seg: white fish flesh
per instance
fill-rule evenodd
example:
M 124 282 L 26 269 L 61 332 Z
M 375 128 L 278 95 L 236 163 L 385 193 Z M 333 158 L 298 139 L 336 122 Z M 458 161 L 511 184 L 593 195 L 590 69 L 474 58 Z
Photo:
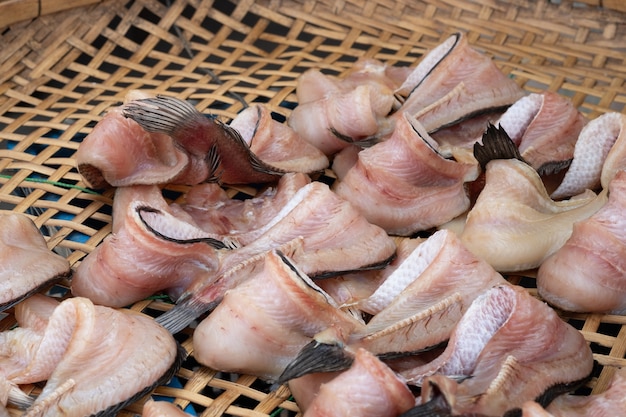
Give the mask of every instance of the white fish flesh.
M 526 163 L 516 159 L 491 160 L 487 165 L 485 177 L 485 185 L 475 204 L 467 216 L 461 239 L 468 249 L 478 256 L 485 260 L 500 272 L 525 270 L 538 267 L 545 259 L 563 246 L 571 234 L 575 222 L 589 217 L 602 207 L 607 200 L 606 193 L 595 194 L 591 191 L 574 199 L 555 201 L 550 198 L 541 179 L 536 171 Z

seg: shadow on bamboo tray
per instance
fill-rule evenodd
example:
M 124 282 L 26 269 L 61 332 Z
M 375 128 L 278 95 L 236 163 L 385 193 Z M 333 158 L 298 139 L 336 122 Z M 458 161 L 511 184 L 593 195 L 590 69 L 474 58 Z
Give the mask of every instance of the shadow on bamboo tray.
M 111 233 L 113 190 L 90 190 L 77 171 L 74 154 L 81 142 L 109 108 L 119 105 L 130 90 L 139 89 L 176 96 L 192 103 L 197 109 L 227 122 L 245 107 L 258 102 L 270 108 L 276 121 L 285 121 L 297 104 L 295 93 L 296 80 L 306 69 L 317 68 L 330 75 L 343 75 L 359 57 L 370 57 L 396 66 L 414 66 L 423 55 L 456 31 L 465 32 L 471 45 L 491 57 L 502 71 L 527 92 L 553 91 L 567 97 L 589 120 L 610 111 L 625 113 L 626 95 L 626 15 L 618 10 L 621 2 L 605 2 L 605 8 L 562 0 L 557 2 L 512 0 L 400 2 L 386 1 L 243 1 L 106 1 L 47 15 L 56 8 L 41 6 L 41 16 L 13 15 L 0 30 L 0 202 L 2 209 L 29 214 L 45 235 L 49 248 L 66 257 L 74 268 Z M 153 395 L 172 400 L 188 412 L 206 416 L 233 415 L 237 416 L 294 415 L 300 413 L 286 386 L 270 392 L 270 385 L 252 376 L 220 373 L 197 364 L 191 356 L 185 362 L 170 385 L 157 387 Z M 562 313 L 564 319 L 581 331 L 591 346 L 599 366 L 583 393 L 604 392 L 616 368 L 626 365 L 626 317 L 615 315 Z M 156 297 L 133 304 L 131 308 L 156 317 L 172 307 L 164 298 Z M 228 195 L 243 199 L 258 193 L 254 186 L 228 187 Z M 175 336 L 185 349 L 191 351 L 193 330 L 190 326 Z M 509 277 L 536 294 L 533 274 Z M 172 201 L 181 201 L 187 188 L 183 186 L 170 186 L 166 195 Z M 1 317 L 0 330 L 8 330 L 16 324 L 12 308 Z M 144 398 L 127 407 L 120 415 L 140 415 Z M 53 288 L 56 295 L 67 296 L 68 281 Z M 29 394 L 37 395 L 42 385 L 24 387 Z M 332 181 L 335 175 L 327 169 L 326 180 Z M 10 408 L 11 416 L 21 412 Z

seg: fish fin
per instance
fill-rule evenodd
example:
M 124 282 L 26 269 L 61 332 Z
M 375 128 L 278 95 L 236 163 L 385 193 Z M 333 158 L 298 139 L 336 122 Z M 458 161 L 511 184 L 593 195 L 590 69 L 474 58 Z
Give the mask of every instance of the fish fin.
M 281 385 L 291 380 L 311 373 L 320 372 L 325 372 L 340 371 L 350 368 L 355 358 L 345 350 L 343 346 L 335 343 L 321 343 L 314 340 L 302 348 L 295 359 L 290 362 L 276 381 L 276 384 Z
M 554 385 L 550 387 L 543 393 L 534 400 L 545 408 L 557 397 L 564 394 L 570 393 L 584 386 L 591 380 L 593 373 L 593 368 L 592 371 L 585 377 L 575 381 L 567 382 Z M 597 361 L 594 361 L 594 365 L 598 366 Z
M 258 172 L 270 175 L 284 175 L 287 171 L 274 167 L 263 161 L 253 152 L 251 150 L 249 146 L 241 135 L 239 131 L 224 123 L 219 121 L 216 121 L 221 129 L 222 128 L 227 137 L 231 139 L 236 145 L 247 153 L 250 164 L 253 169 Z
M 408 116 L 407 118 L 412 129 L 423 142 L 429 148 L 437 155 L 443 159 L 450 159 L 448 156 L 443 154 L 439 148 L 439 144 L 429 133 L 425 128 L 421 121 L 414 116 Z
M 473 151 L 474 156 L 479 163 L 483 172 L 489 161 L 497 159 L 517 159 L 521 161 L 526 162 L 520 153 L 518 148 L 503 127 L 497 127 L 490 122 L 482 137 L 482 144 L 475 142 Z
M 331 278 L 351 273 L 367 271 L 374 270 L 381 270 L 387 267 L 397 256 L 397 252 L 394 251 L 394 253 L 386 259 L 383 259 L 382 261 L 362 266 L 352 269 L 336 271 L 323 271 L 313 272 L 309 274 L 309 277 L 316 280 L 321 279 Z
M 151 384 L 145 387 L 127 399 L 123 401 L 108 407 L 105 409 L 92 415 L 91 417 L 111 417 L 115 416 L 127 406 L 135 402 L 144 397 L 151 392 L 158 386 L 165 384 L 173 378 L 176 373 L 181 368 L 182 364 L 189 354 L 177 341 L 177 352 L 173 362 L 169 369 L 159 378 Z
M 573 160 L 574 159 L 569 159 L 562 161 L 557 161 L 549 162 L 545 163 L 538 168 L 537 171 L 540 176 L 545 176 L 555 174 L 562 171 L 570 166 Z
M 448 343 L 448 340 L 446 340 L 431 346 L 428 346 L 423 348 L 409 351 L 393 352 L 389 352 L 381 353 L 376 355 L 380 360 L 385 361 L 404 358 L 428 352 L 437 349 L 446 347 Z M 466 375 L 465 378 L 469 378 Z
M 214 143 L 209 150 L 205 158 L 205 161 L 209 170 L 209 173 L 205 182 L 210 183 L 221 183 L 221 178 L 223 174 L 223 169 L 219 170 L 221 162 L 221 158 L 219 152 L 218 146 Z
M 452 417 L 452 409 L 446 397 L 441 390 L 438 385 L 431 382 L 430 385 L 432 395 L 431 399 L 426 402 L 422 403 L 403 413 L 399 417 Z
M 341 133 L 333 127 L 328 128 L 332 134 L 338 139 L 347 143 L 352 144 L 358 146 L 362 148 L 368 148 L 373 146 L 383 141 L 382 136 L 378 134 L 374 135 L 361 139 L 355 139 L 352 137 Z
M 278 249 L 274 249 L 274 251 L 278 256 L 286 267 L 287 267 L 299 278 L 301 282 L 313 291 L 314 291 L 321 295 L 326 301 L 330 305 L 336 308 L 339 308 L 338 304 L 336 303 L 334 299 L 313 281 L 307 274 L 300 270 L 290 258 L 285 255 L 282 251 Z
M 122 115 L 138 123 L 145 131 L 155 133 L 162 133 L 170 136 L 175 137 L 182 127 L 187 125 L 191 122 L 205 117 L 189 102 L 168 96 L 160 95 L 152 98 L 147 98 L 131 101 L 123 106 L 122 111 Z
M 172 309 L 157 317 L 155 320 L 172 334 L 176 334 L 184 329 L 201 315 L 214 309 L 220 301 L 218 300 L 207 303 L 191 295 L 193 294 L 188 294 L 183 299 L 179 299 Z
M 20 409 L 24 410 L 30 407 L 34 403 L 35 399 L 27 394 L 19 388 L 19 386 L 8 381 L 6 382 L 10 385 L 8 395 L 8 403 Z
M 140 206 L 135 209 L 142 223 L 146 228 L 146 229 L 159 238 L 171 242 L 183 244 L 201 243 L 205 243 L 216 249 L 233 249 L 238 247 L 237 242 L 224 239 L 224 241 L 210 236 L 185 239 L 180 239 L 165 235 L 152 227 L 142 214 L 146 212 L 155 213 L 162 213 L 161 210 L 147 206 Z

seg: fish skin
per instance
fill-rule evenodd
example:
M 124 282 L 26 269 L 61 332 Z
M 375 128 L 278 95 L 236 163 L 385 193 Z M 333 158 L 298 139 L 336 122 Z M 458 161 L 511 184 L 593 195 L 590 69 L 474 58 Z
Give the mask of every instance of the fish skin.
M 310 174 L 319 173 L 329 166 L 329 160 L 320 150 L 305 140 L 287 125 L 272 119 L 270 111 L 267 107 L 257 104 L 243 110 L 229 123 L 230 127 L 240 132 L 243 139 L 248 145 L 251 151 L 261 160 L 275 168 L 287 172 L 300 172 Z
M 70 322 L 75 326 L 69 343 L 61 359 L 48 379 L 43 390 L 33 404 L 24 413 L 25 417 L 64 415 L 68 417 L 76 416 L 112 414 L 151 390 L 158 384 L 170 378 L 181 363 L 183 353 L 172 336 L 164 329 L 156 324 L 153 319 L 131 310 L 124 309 L 118 310 L 101 306 L 96 306 L 87 299 L 80 297 L 65 299 L 56 309 L 74 319 Z M 132 338 L 139 335 L 143 343 L 132 343 Z M 104 376 L 98 375 L 103 369 Z
M 580 132 L 574 151 L 573 160 L 560 185 L 550 196 L 554 199 L 559 199 L 574 196 L 588 189 L 595 190 L 601 187 L 606 188 L 612 176 L 619 167 L 618 161 L 621 157 L 617 157 L 625 147 L 626 141 L 622 138 L 626 137 L 624 126 L 626 122 L 626 115 L 614 112 L 608 112 L 594 119 L 590 120 Z M 615 164 L 609 163 L 611 174 L 608 168 L 603 168 L 611 152 L 615 157 Z M 617 143 L 621 143 L 616 150 L 612 150 Z M 603 170 L 605 172 L 603 179 Z
M 352 335 L 356 340 L 354 344 L 365 347 L 372 352 L 377 353 L 418 351 L 438 344 L 448 339 L 454 328 L 474 299 L 492 287 L 507 284 L 506 280 L 487 263 L 471 253 L 454 233 L 446 230 L 439 230 L 415 249 L 410 258 L 378 288 L 386 296 L 380 298 L 376 292 L 359 306 L 363 307 L 373 301 L 386 300 L 379 304 L 375 310 L 367 310 L 374 315 L 368 323 L 361 335 Z M 376 334 L 390 333 L 392 329 L 396 335 L 392 340 Z M 386 283 L 394 284 L 398 279 L 397 288 L 390 290 L 384 287 Z M 413 329 L 408 337 L 406 329 Z M 437 322 L 438 326 L 433 326 L 431 322 Z M 407 327 L 407 319 L 412 327 Z M 394 338 L 399 340 L 392 344 Z
M 360 271 L 340 276 L 317 280 L 317 284 L 335 299 L 336 302 L 343 308 L 356 308 L 358 302 L 371 296 L 376 290 L 406 259 L 414 250 L 418 246 L 426 240 L 425 238 L 416 238 L 396 237 L 394 239 L 396 246 L 396 257 L 383 269 L 378 270 Z
M 430 363 L 412 370 L 401 373 L 409 383 L 422 384 L 422 404 L 428 402 L 434 384 L 448 397 L 453 415 L 476 414 L 488 416 L 501 416 L 510 409 L 521 407 L 523 403 L 537 398 L 550 388 L 559 384 L 575 384 L 587 378 L 591 373 L 594 361 L 592 351 L 580 332 L 562 320 L 551 307 L 533 297 L 523 287 L 508 285 L 495 287 L 476 299 L 457 326 L 444 353 Z
M 337 417 L 393 417 L 411 408 L 415 402 L 415 398 L 403 380 L 382 362 L 364 349 L 359 349 L 356 354 L 354 363 L 351 368 L 320 387 L 319 392 L 303 413 L 304 417 L 332 416 Z
M 46 286 L 71 277 L 72 271 L 68 260 L 52 251 L 48 247 L 45 239 L 40 231 L 31 218 L 21 213 L 0 213 L 0 262 L 3 266 L 0 276 L 0 311 L 6 310 Z
M 497 123 L 508 133 L 519 148 L 522 157 L 543 176 L 548 166 L 554 166 L 558 161 L 561 168 L 567 167 L 567 163 L 573 158 L 575 145 L 582 129 L 588 121 L 579 110 L 575 108 L 571 100 L 554 92 L 546 91 L 541 93 L 532 93 L 520 99 L 508 108 Z
M 122 111 L 123 116 L 135 121 L 147 132 L 165 134 L 173 138 L 179 146 L 191 155 L 206 161 L 207 166 L 210 167 L 209 180 L 218 180 L 224 184 L 245 184 L 273 182 L 286 172 L 271 166 L 259 159 L 250 149 L 238 132 L 226 124 L 214 118 L 208 117 L 199 112 L 191 103 L 173 97 L 163 96 L 130 101 L 123 106 Z
M 456 234 L 445 230 L 437 232 L 415 248 L 394 271 L 369 298 L 363 300 L 354 306 L 374 315 L 366 325 L 348 334 L 334 332 L 330 329 L 315 335 L 313 345 L 305 347 L 284 371 L 278 381 L 283 382 L 309 373 L 345 369 L 351 362 L 357 349 L 363 348 L 380 357 L 408 356 L 430 350 L 449 338 L 458 322 L 474 299 L 493 286 L 506 285 L 507 281 L 489 265 L 464 248 Z M 462 285 L 463 291 L 458 290 Z
M 469 208 L 469 200 L 464 187 L 465 183 L 478 177 L 478 165 L 474 163 L 462 163 L 443 158 L 436 150 L 436 143 L 422 128 L 421 124 L 407 114 L 396 123 L 394 132 L 390 138 L 358 153 L 358 160 L 348 171 L 333 184 L 333 190 L 341 197 L 351 202 L 365 217 L 368 221 L 385 229 L 389 234 L 407 236 L 419 231 L 428 229 L 450 220 Z
M 607 199 L 606 193 L 596 194 L 590 191 L 574 199 L 559 201 L 555 201 L 550 198 L 537 172 L 526 163 L 515 159 L 491 160 L 487 165 L 485 185 L 472 209 L 468 213 L 461 239 L 468 249 L 489 263 L 499 272 L 527 270 L 538 267 L 548 256 L 560 248 L 572 233 L 573 224 L 590 216 L 602 207 Z
M 310 341 L 313 335 L 330 326 L 348 332 L 362 324 L 351 316 L 340 310 L 333 300 L 318 287 L 286 256 L 275 250 L 265 255 L 264 260 L 249 279 L 225 293 L 223 301 L 209 316 L 201 321 L 193 334 L 194 356 L 197 361 L 213 369 L 254 375 L 273 382 L 304 345 Z
M 623 213 L 626 208 L 626 171 L 620 170 L 609 185 L 608 202 L 590 217 L 574 224 L 571 236 L 558 251 L 544 261 L 537 272 L 537 287 L 539 295 L 553 305 L 565 310 L 583 312 L 600 312 L 618 314 L 626 314 L 626 217 Z
M 607 188 L 618 171 L 626 169 L 626 115 L 619 112 L 619 116 L 613 116 L 608 123 L 612 122 L 616 124 L 612 129 L 620 129 L 616 139 L 607 156 L 603 164 L 600 179 L 600 183 L 603 188 Z

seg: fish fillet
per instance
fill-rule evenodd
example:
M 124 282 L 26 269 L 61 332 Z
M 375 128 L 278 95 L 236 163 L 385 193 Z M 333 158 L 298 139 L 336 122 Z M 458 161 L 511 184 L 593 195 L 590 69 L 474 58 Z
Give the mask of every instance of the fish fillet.
M 33 404 L 25 411 L 24 417 L 63 415 L 67 417 L 91 415 L 101 412 L 115 413 L 127 404 L 146 394 L 159 384 L 169 379 L 179 366 L 184 355 L 171 335 L 151 318 L 130 310 L 116 310 L 108 307 L 96 306 L 84 297 L 74 297 L 61 302 L 53 314 L 68 317 L 58 325 L 71 328 L 71 337 L 62 357 L 55 367 L 44 388 Z
M 31 219 L 26 214 L 5 212 L 0 214 L 0 266 L 0 312 L 16 304 L 46 286 L 71 276 L 70 264 L 66 259 L 50 250 L 43 235 Z
M 415 402 L 415 398 L 403 380 L 382 362 L 364 349 L 359 349 L 356 354 L 354 363 L 351 368 L 320 387 L 319 392 L 304 412 L 304 417 L 320 417 L 325 416 L 344 417 L 394 417 L 411 408 Z
M 462 241 L 470 251 L 485 260 L 500 272 L 525 270 L 538 267 L 545 259 L 560 248 L 571 235 L 574 223 L 589 217 L 602 207 L 607 200 L 606 193 L 595 194 L 590 191 L 574 199 L 555 201 L 550 198 L 537 172 L 530 165 L 516 159 L 491 160 L 487 165 L 484 187 L 472 209 L 468 213 L 463 231 L 460 237 Z
M 215 310 L 197 326 L 193 337 L 194 357 L 201 363 L 214 369 L 255 375 L 267 380 L 275 380 L 304 345 L 310 341 L 313 335 L 328 327 L 336 327 L 348 332 L 361 325 L 357 320 L 340 310 L 333 300 L 301 271 L 293 261 L 277 251 L 270 251 L 252 278 L 226 293 L 223 300 Z
M 451 125 L 480 113 L 508 107 L 524 95 L 523 90 L 500 70 L 490 57 L 479 52 L 470 46 L 465 35 L 460 32 L 452 35 L 426 55 L 407 78 L 404 84 L 396 93 L 406 96 L 406 100 L 396 114 L 408 113 L 416 117 L 429 133 Z
M 465 182 L 475 179 L 479 173 L 477 164 L 459 162 L 443 158 L 436 150 L 436 144 L 413 117 L 406 115 L 397 122 L 394 132 L 390 138 L 358 153 L 357 161 L 333 186 L 334 191 L 341 197 L 351 202 L 370 222 L 383 228 L 390 234 L 407 235 L 436 226 L 452 219 L 469 208 L 469 200 L 464 187 Z
M 508 285 L 495 287 L 476 299 L 462 318 L 451 337 L 446 350 L 437 358 L 428 364 L 401 373 L 409 382 L 422 385 L 422 405 L 417 407 L 427 407 L 437 390 L 442 393 L 449 408 L 449 415 L 474 414 L 499 417 L 509 410 L 520 407 L 527 401 L 534 400 L 554 386 L 572 384 L 585 380 L 592 371 L 594 359 L 590 348 L 580 332 L 560 319 L 553 309 L 530 295 L 525 288 Z
M 559 308 L 571 311 L 594 312 L 611 312 L 615 314 L 626 314 L 626 214 L 626 171 L 618 171 L 609 187 L 608 202 L 593 215 L 574 224 L 571 236 L 558 251 L 544 261 L 537 272 L 537 286 L 539 294 L 546 300 Z

